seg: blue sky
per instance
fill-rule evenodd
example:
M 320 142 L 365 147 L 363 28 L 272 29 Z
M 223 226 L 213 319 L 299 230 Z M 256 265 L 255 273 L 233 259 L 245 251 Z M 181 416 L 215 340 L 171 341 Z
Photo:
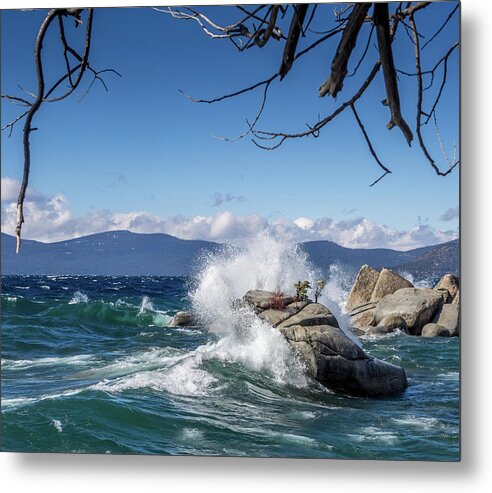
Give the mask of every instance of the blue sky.
M 409 148 L 397 128 L 387 131 L 388 110 L 379 103 L 385 96 L 383 79 L 380 73 L 357 107 L 382 161 L 394 171 L 374 187 L 368 186 L 380 173 L 349 110 L 325 128 L 318 139 L 291 140 L 276 151 L 261 151 L 248 138 L 232 144 L 216 139 L 211 135 L 233 137 L 245 129 L 245 118 L 254 118 L 262 93 L 255 92 L 214 105 L 195 105 L 178 92 L 179 88 L 196 97 L 213 97 L 245 87 L 276 72 L 283 48 L 272 40 L 265 48 L 238 53 L 228 41 L 209 39 L 194 22 L 183 22 L 147 8 L 99 9 L 95 11 L 92 62 L 95 69 L 116 68 L 124 77 L 107 74 L 108 94 L 97 82 L 87 96 L 78 102 L 88 83 L 71 100 L 43 106 L 34 121 L 39 130 L 32 135 L 31 212 L 26 212 L 25 236 L 48 241 L 124 226 L 135 231 L 162 231 L 184 237 L 222 240 L 270 226 L 296 240 L 326 238 L 351 246 L 384 246 L 403 248 L 444 241 L 457 235 L 458 169 L 446 178 L 436 176 L 415 143 Z M 337 42 L 327 43 L 300 60 L 284 80 L 273 85 L 259 129 L 297 131 L 334 108 L 357 88 L 358 77 L 347 80 L 337 100 L 318 97 L 317 87 L 326 79 Z M 2 12 L 2 93 L 22 95 L 17 84 L 30 91 L 36 87 L 32 53 L 36 33 L 45 12 Z M 14 221 L 11 204 L 22 169 L 22 126 L 16 126 L 10 139 L 2 132 L 2 229 L 10 233 Z M 450 155 L 459 137 L 458 53 L 449 60 L 448 81 L 438 113 L 440 132 Z M 457 15 L 423 52 L 424 68 L 440 58 L 459 37 Z M 432 34 L 457 4 L 438 3 L 416 17 L 421 32 Z M 401 76 L 399 85 L 404 117 L 414 127 L 416 92 L 415 79 Z M 46 72 L 52 79 L 64 69 L 55 29 L 45 41 Z M 397 68 L 413 72 L 413 47 L 402 28 L 394 44 Z M 446 167 L 433 123 L 426 128 L 431 150 L 442 167 Z M 207 7 L 203 11 L 224 22 L 237 15 L 230 7 Z M 21 108 L 2 102 L 2 125 L 13 119 Z M 359 73 L 366 74 L 378 56 L 373 42 Z M 333 26 L 332 6 L 323 6 L 323 21 L 312 29 Z M 360 39 L 353 60 L 358 60 L 368 33 L 367 26 Z M 429 102 L 439 86 L 442 72 L 437 72 L 435 87 L 426 93 Z M 300 49 L 316 38 L 303 39 Z

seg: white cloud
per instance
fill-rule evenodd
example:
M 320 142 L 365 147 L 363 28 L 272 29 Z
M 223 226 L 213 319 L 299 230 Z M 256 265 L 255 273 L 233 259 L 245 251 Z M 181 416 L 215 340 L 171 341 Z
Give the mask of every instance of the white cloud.
M 454 219 L 459 217 L 459 209 L 460 208 L 456 207 L 454 208 L 450 208 L 445 211 L 439 218 L 441 221 L 448 222 L 452 221 Z
M 261 231 L 268 231 L 288 241 L 295 242 L 317 240 L 330 240 L 347 247 L 358 248 L 369 248 L 382 247 L 404 250 L 448 241 L 457 237 L 457 230 L 442 231 L 426 224 L 420 224 L 408 230 L 399 230 L 375 223 L 363 217 L 339 220 L 329 217 L 315 219 L 300 217 L 294 220 L 282 218 L 269 221 L 258 214 L 244 215 L 236 215 L 228 211 L 219 211 L 213 215 L 205 216 L 162 218 L 146 211 L 134 211 L 126 213 L 112 213 L 108 211 L 100 211 L 82 216 L 74 216 L 63 194 L 47 197 L 35 191 L 31 191 L 25 204 L 25 222 L 23 228 L 23 237 L 45 241 L 58 241 L 79 236 L 111 230 L 128 230 L 139 233 L 165 233 L 184 239 L 199 239 L 223 242 L 230 242 L 236 238 L 253 236 Z M 2 178 L 2 231 L 12 234 L 15 230 L 16 210 L 15 204 L 19 183 L 9 178 Z

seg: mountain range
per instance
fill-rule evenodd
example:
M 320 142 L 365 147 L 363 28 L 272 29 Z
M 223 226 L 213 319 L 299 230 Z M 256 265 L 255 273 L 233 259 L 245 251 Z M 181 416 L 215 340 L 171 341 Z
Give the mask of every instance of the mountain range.
M 183 276 L 191 275 L 203 256 L 221 250 L 225 245 L 212 242 L 196 240 L 182 240 L 166 234 L 139 234 L 126 231 L 110 231 L 53 243 L 47 243 L 31 240 L 23 240 L 20 254 L 15 254 L 15 237 L 1 233 L 1 270 L 3 275 L 157 275 Z M 304 250 L 313 264 L 324 271 L 334 264 L 338 264 L 349 272 L 355 273 L 364 263 L 378 269 L 385 267 L 410 274 L 417 280 L 428 278 L 437 278 L 448 272 L 459 275 L 459 240 L 454 240 L 443 244 L 404 251 L 385 249 L 354 249 L 343 247 L 331 241 L 316 241 L 301 243 L 300 248 Z

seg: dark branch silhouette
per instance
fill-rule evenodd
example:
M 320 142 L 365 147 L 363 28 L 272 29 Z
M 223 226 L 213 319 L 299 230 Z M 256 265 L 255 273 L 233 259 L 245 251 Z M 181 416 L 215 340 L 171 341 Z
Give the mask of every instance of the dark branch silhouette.
M 15 233 L 17 242 L 16 251 L 20 251 L 22 225 L 24 221 L 24 203 L 29 180 L 31 164 L 31 155 L 30 134 L 37 129 L 32 126 L 34 117 L 44 103 L 52 103 L 61 101 L 72 95 L 80 85 L 87 71 L 91 71 L 95 77 L 82 97 L 90 90 L 95 80 L 99 80 L 107 91 L 108 89 L 100 74 L 110 72 L 122 76 L 113 69 L 106 69 L 97 71 L 90 66 L 89 59 L 91 46 L 94 9 L 87 9 L 87 15 L 84 22 L 82 18 L 84 9 L 69 9 L 53 9 L 49 11 L 42 23 L 37 35 L 34 52 L 34 59 L 37 81 L 37 94 L 27 92 L 34 100 L 33 102 L 18 96 L 4 94 L 0 96 L 6 100 L 29 108 L 3 127 L 2 131 L 8 129 L 11 136 L 15 124 L 25 118 L 23 130 L 23 147 L 24 155 L 23 176 L 17 202 L 17 221 Z M 50 27 L 55 20 L 58 20 L 58 27 L 63 50 L 66 71 L 48 90 L 46 87 L 43 60 L 43 42 Z M 70 46 L 67 40 L 64 23 L 66 16 L 74 19 L 77 27 L 85 23 L 85 38 L 83 55 L 79 55 L 77 51 Z M 62 85 L 67 79 L 69 83 L 68 89 L 60 95 L 51 97 Z M 69 55 L 76 59 L 77 63 L 72 68 Z

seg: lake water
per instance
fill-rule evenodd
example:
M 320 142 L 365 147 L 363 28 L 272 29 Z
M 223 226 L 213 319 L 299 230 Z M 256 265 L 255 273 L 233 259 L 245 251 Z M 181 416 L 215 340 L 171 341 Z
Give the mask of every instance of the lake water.
M 182 278 L 148 277 L 81 277 L 59 276 L 27 277 L 2 277 L 2 449 L 10 451 L 251 456 L 454 461 L 459 459 L 459 338 L 424 339 L 400 334 L 362 341 L 363 348 L 372 355 L 405 367 L 410 387 L 400 398 L 372 399 L 351 398 L 330 392 L 306 377 L 301 366 L 288 363 L 295 359 L 273 333 L 260 327 L 249 339 L 229 333 L 209 334 L 206 329 L 166 327 L 175 311 L 204 303 L 204 292 L 214 303 L 217 269 L 215 263 L 200 280 L 201 288 Z M 229 280 L 219 273 L 222 294 Z M 236 274 L 241 271 L 241 261 L 235 258 Z M 251 282 L 242 276 L 237 290 L 243 290 L 242 282 Z

